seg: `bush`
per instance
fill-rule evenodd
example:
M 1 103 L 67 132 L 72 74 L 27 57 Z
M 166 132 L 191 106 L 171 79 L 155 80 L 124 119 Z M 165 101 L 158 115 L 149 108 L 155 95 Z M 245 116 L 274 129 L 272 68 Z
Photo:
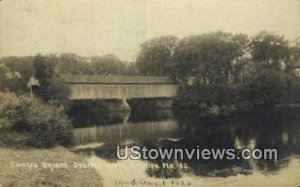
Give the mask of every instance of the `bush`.
M 62 106 L 58 106 L 52 103 L 45 105 L 47 104 L 36 103 L 31 106 L 28 111 L 26 118 L 27 122 L 30 126 L 31 131 L 33 134 L 32 140 L 30 141 L 30 145 L 40 147 L 51 147 L 57 144 L 68 144 L 71 136 L 71 132 L 72 126 L 66 115 L 64 114 L 64 110 Z
M 190 86 L 182 87 L 177 94 L 176 103 L 179 106 L 204 109 L 206 106 L 210 107 L 215 105 L 221 107 L 232 107 L 241 110 L 249 110 L 256 106 L 271 108 L 276 107 L 276 105 L 280 105 L 291 104 L 300 102 L 300 81 L 296 79 L 292 76 L 284 72 L 270 69 L 264 69 L 257 72 L 253 77 L 248 79 L 246 84 L 239 85 L 229 84 L 197 84 Z
M 284 98 L 289 89 L 288 82 L 288 80 L 286 76 L 280 72 L 273 70 L 272 70 L 266 69 L 268 70 L 263 70 L 257 73 L 253 78 L 244 88 L 244 93 L 243 98 L 249 101 L 255 105 L 275 106 L 275 105 L 280 103 L 282 102 L 286 102 Z
M 22 126 L 20 125 L 26 122 L 24 122 L 26 111 L 31 103 L 30 99 L 26 97 L 22 96 L 17 96 L 16 94 L 12 93 L 4 93 L 0 92 L 0 117 L 1 115 L 0 122 L 0 128 L 3 129 L 13 129 L 17 126 Z
M 229 106 L 237 103 L 239 98 L 238 95 L 238 88 L 235 87 L 227 84 L 221 84 L 217 85 L 209 84 L 198 84 L 200 85 L 195 85 L 183 88 L 180 89 L 177 96 L 175 104 L 179 106 L 187 107 L 192 108 L 202 108 L 202 106 L 208 106 L 210 107 L 215 105 L 220 106 Z
M 28 143 L 32 146 L 39 147 L 50 147 L 54 146 L 58 144 L 65 144 L 69 142 L 71 136 L 71 132 L 72 126 L 70 121 L 64 113 L 64 110 L 62 106 L 52 103 L 46 104 L 36 99 L 32 101 L 26 96 L 17 96 L 11 93 L 0 93 L 0 111 L 1 117 L 0 124 L 2 128 L 13 130 L 24 130 L 30 132 L 31 137 Z

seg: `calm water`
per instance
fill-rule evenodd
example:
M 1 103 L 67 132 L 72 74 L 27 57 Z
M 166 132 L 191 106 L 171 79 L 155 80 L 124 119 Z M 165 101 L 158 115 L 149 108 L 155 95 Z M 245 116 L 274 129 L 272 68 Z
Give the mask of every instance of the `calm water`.
M 73 122 L 76 127 L 73 133 L 74 151 L 79 154 L 85 154 L 89 157 L 89 161 L 104 179 L 105 186 L 133 186 L 127 183 L 133 183 L 137 186 L 202 186 L 206 187 L 217 186 L 241 186 L 246 187 L 250 186 L 295 187 L 300 186 L 300 110 L 257 111 L 253 113 L 214 117 L 202 117 L 199 113 L 187 111 L 175 114 L 170 110 L 153 112 L 137 112 L 129 114 L 117 113 L 103 114 L 95 112 L 84 114 L 78 114 L 73 117 Z M 164 161 L 158 160 L 154 161 L 138 160 L 117 160 L 116 145 L 144 145 L 148 147 L 179 148 L 194 148 L 198 146 L 202 148 L 234 148 L 239 150 L 243 148 L 278 148 L 278 160 L 206 160 Z M 152 166 L 161 166 L 167 163 L 186 167 L 173 168 Z

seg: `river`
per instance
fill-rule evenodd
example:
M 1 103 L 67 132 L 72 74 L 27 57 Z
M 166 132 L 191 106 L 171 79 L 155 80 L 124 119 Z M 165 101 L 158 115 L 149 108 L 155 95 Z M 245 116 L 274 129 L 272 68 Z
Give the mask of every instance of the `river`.
M 271 186 L 276 187 L 298 187 L 300 183 L 300 119 L 299 110 L 291 109 L 269 111 L 259 110 L 254 112 L 234 114 L 229 116 L 202 116 L 194 111 L 173 112 L 169 110 L 125 113 L 110 113 L 96 112 L 77 114 L 72 117 L 74 125 L 73 136 L 74 152 L 87 155 L 90 164 L 97 170 L 104 180 L 104 185 L 108 187 L 115 186 L 179 186 L 212 187 L 218 186 L 233 187 L 248 187 L 252 186 L 261 187 Z M 117 160 L 117 145 L 138 145 L 150 148 L 195 148 L 204 149 L 223 148 L 239 150 L 246 148 L 270 148 L 277 149 L 278 158 L 266 160 L 261 159 L 237 160 L 220 159 L 214 160 L 193 159 L 177 160 L 172 159 L 167 161 L 161 160 Z

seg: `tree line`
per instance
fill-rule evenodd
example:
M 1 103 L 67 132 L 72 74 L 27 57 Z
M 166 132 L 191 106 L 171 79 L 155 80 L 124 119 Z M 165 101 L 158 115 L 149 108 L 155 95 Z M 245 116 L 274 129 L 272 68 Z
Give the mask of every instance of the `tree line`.
M 293 66 L 300 58 L 300 39 L 293 41 L 294 45 L 282 35 L 269 32 L 263 31 L 252 37 L 245 34 L 234 34 L 220 31 L 218 32 L 205 33 L 200 35 L 189 36 L 179 40 L 176 36 L 163 36 L 149 40 L 141 44 L 136 61 L 136 64 L 140 72 L 147 75 L 164 75 L 172 77 L 177 80 L 184 82 L 190 77 L 194 77 L 199 81 L 206 81 L 215 84 L 223 83 L 229 81 L 240 83 L 247 79 L 253 71 L 260 69 L 269 69 L 290 71 Z
M 19 92 L 28 92 L 27 82 L 32 75 L 39 79 L 41 83 L 40 96 L 46 101 L 56 98 L 63 98 L 64 92 L 57 94 L 61 89 L 60 75 L 65 74 L 114 75 L 144 75 L 167 76 L 181 83 L 181 88 L 177 96 L 184 104 L 197 105 L 201 104 L 210 105 L 220 105 L 237 102 L 251 101 L 251 103 L 272 105 L 284 102 L 292 102 L 297 101 L 298 82 L 295 76 L 294 68 L 298 65 L 300 58 L 300 38 L 290 42 L 282 35 L 265 31 L 260 32 L 253 37 L 243 33 L 237 34 L 219 31 L 190 36 L 180 39 L 175 36 L 163 36 L 151 39 L 141 44 L 135 62 L 125 62 L 115 55 L 111 54 L 91 57 L 84 57 L 71 53 L 67 53 L 59 55 L 41 55 L 25 57 L 8 57 L 0 59 L 0 78 L 1 90 L 9 88 L 10 91 Z
M 136 64 L 140 72 L 147 75 L 161 75 L 168 76 L 181 83 L 181 87 L 178 93 L 177 101 L 177 105 L 184 107 L 203 108 L 221 107 L 226 108 L 231 107 L 244 109 L 256 105 L 273 106 L 281 104 L 294 103 L 300 103 L 300 85 L 295 74 L 295 68 L 300 65 L 300 37 L 294 41 L 289 41 L 282 35 L 265 31 L 261 31 L 256 35 L 251 37 L 245 34 L 234 34 L 220 31 L 191 36 L 180 39 L 174 36 L 164 36 L 152 39 L 142 44 L 136 62 Z
M 27 90 L 27 82 L 31 76 L 35 74 L 36 69 L 35 68 L 34 63 L 42 65 L 44 63 L 50 71 L 49 73 L 55 73 L 60 75 L 65 74 L 78 74 L 101 75 L 134 75 L 138 72 L 133 63 L 125 62 L 115 55 L 111 54 L 100 56 L 86 57 L 82 57 L 78 55 L 71 53 L 63 53 L 65 54 L 57 55 L 51 54 L 47 55 L 43 55 L 20 57 L 5 57 L 0 59 L 0 72 L 1 88 L 6 87 L 13 91 L 22 91 Z

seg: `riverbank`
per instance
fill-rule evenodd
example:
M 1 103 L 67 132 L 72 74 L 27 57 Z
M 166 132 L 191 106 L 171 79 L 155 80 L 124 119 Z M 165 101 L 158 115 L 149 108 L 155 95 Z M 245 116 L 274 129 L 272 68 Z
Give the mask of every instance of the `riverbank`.
M 92 186 L 102 186 L 102 178 L 99 176 L 94 168 L 88 164 L 86 157 L 72 153 L 67 148 L 59 147 L 48 149 L 36 149 L 23 147 L 19 142 L 23 142 L 26 136 L 21 134 L 17 135 L 14 133 L 16 140 L 12 142 L 10 137 L 13 135 L 6 135 L 1 134 L 0 161 L 1 170 L 0 171 L 0 186 L 20 186 L 24 187 L 29 186 Z M 8 146 L 7 141 L 10 141 L 11 146 Z

